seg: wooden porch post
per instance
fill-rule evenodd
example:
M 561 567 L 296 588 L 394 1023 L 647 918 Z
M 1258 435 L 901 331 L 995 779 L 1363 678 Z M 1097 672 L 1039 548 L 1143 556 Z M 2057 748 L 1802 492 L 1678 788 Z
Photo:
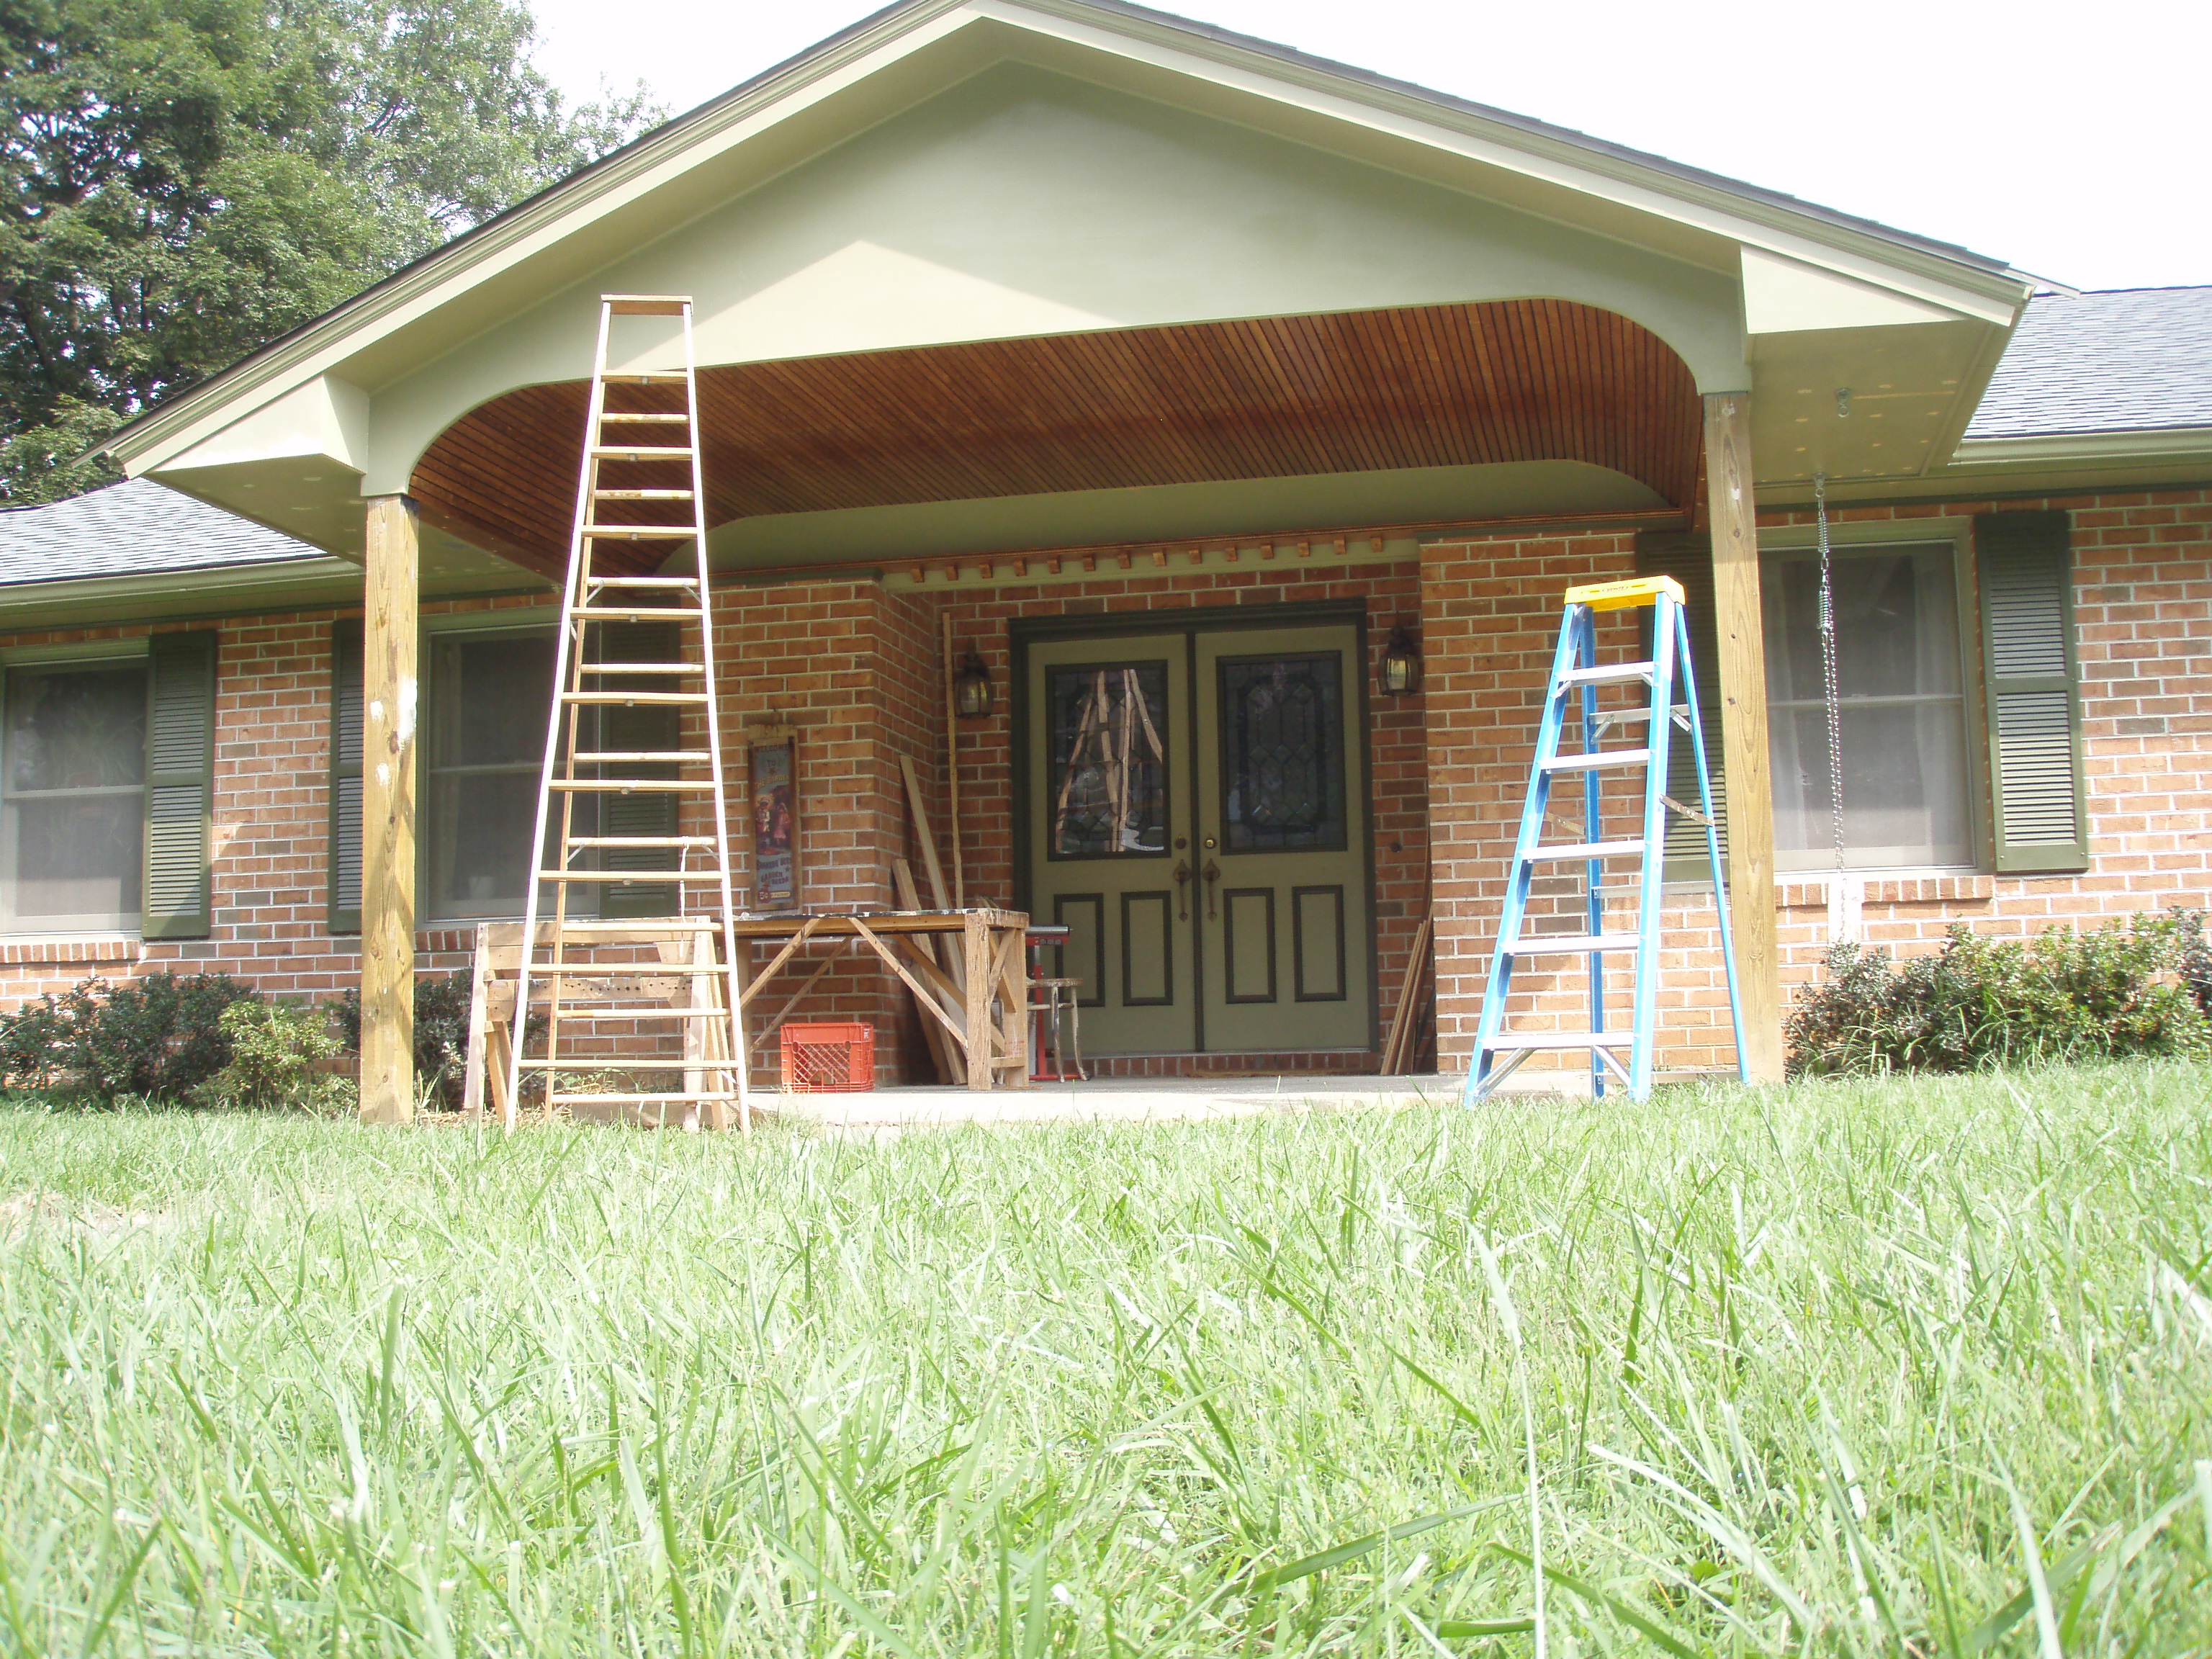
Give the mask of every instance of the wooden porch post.
M 415 969 L 415 748 L 418 698 L 416 672 L 418 519 L 413 501 L 398 495 L 370 497 L 367 503 L 365 609 L 360 1087 L 362 1121 L 404 1125 L 412 1120 L 415 1103 L 412 1005 Z
M 1749 1076 L 1754 1082 L 1779 1082 L 1784 1074 L 1779 964 L 1776 934 L 1773 834 L 1763 630 L 1747 393 L 1722 393 L 1704 398 L 1709 518 L 1711 525 L 1728 821 L 1727 869 L 1734 946 Z

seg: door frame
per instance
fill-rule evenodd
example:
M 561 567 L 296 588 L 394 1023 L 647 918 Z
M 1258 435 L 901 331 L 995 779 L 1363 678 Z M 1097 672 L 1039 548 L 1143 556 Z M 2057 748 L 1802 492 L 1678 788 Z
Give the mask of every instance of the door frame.
M 1374 738 L 1370 705 L 1367 603 L 1359 600 L 1291 602 L 1236 606 L 1191 605 L 1181 609 L 1104 613 L 1087 612 L 1010 620 L 1010 761 L 1014 906 L 1026 914 L 1031 903 L 1030 799 L 1029 674 L 1030 647 L 1038 643 L 1179 633 L 1184 639 L 1188 685 L 1186 719 L 1194 769 L 1200 740 L 1196 691 L 1198 635 L 1348 623 L 1354 631 L 1356 708 L 1360 734 L 1358 786 L 1365 805 L 1361 867 L 1370 925 L 1376 915 L 1376 807 L 1373 791 Z M 1194 929 L 1189 962 L 1198 1054 L 1206 1054 L 1203 947 Z M 1370 951 L 1368 975 L 1368 1049 L 1375 1049 L 1381 1041 L 1380 950 Z M 1197 807 L 1194 775 L 1186 791 L 1190 811 Z

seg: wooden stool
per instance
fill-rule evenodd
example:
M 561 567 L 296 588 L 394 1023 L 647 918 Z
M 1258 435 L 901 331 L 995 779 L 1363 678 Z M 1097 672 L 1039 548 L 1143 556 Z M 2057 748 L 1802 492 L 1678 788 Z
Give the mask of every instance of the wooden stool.
M 1036 1078 L 1058 1081 L 1068 1080 L 1067 1060 L 1073 1054 L 1075 1080 L 1087 1080 L 1079 1051 L 1079 978 L 1032 978 L 1032 990 L 1042 994 L 1042 1006 L 1031 1005 L 1050 1027 L 1054 1070 L 1049 1073 L 1038 1070 L 1031 1074 Z M 1068 1047 L 1064 1049 L 1061 1043 L 1060 1015 L 1064 1007 L 1068 1018 Z

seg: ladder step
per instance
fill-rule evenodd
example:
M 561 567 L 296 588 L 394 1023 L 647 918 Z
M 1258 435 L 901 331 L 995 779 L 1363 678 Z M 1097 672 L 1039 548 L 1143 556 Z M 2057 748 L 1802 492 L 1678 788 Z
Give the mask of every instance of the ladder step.
M 611 608 L 595 605 L 576 607 L 570 614 L 579 621 L 659 622 L 697 617 L 703 614 L 702 606 L 694 605 L 658 607 Z
M 726 1021 L 729 1011 L 722 1007 L 693 1009 L 672 1007 L 664 1003 L 636 1006 L 614 1006 L 604 1002 L 573 1005 L 565 1004 L 543 1010 L 565 1019 L 599 1019 L 631 1021 L 655 1018 L 679 1020 L 720 1018 Z
M 646 411 L 629 412 L 603 410 L 600 418 L 602 425 L 613 422 L 650 424 L 690 423 L 690 416 L 686 413 Z
M 720 1069 L 729 1063 L 709 1059 L 656 1054 L 635 1060 L 619 1060 L 608 1056 L 567 1060 L 524 1056 L 520 1062 L 523 1069 L 544 1072 L 580 1072 L 585 1073 L 629 1071 L 665 1072 Z M 609 1097 L 612 1098 L 637 1098 L 637 1093 Z M 716 1011 L 726 1016 L 726 1010 Z
M 666 848 L 714 846 L 714 838 L 708 836 L 612 836 L 571 838 L 566 844 L 570 848 Z
M 550 1097 L 551 1105 L 635 1103 L 644 1105 L 737 1101 L 741 1097 L 737 1092 L 726 1091 L 663 1093 L 636 1092 L 624 1093 L 554 1093 Z M 729 1062 L 708 1061 L 675 1064 L 658 1069 L 708 1071 L 729 1068 Z
M 557 963 L 550 962 L 529 964 L 533 984 L 554 977 L 661 977 L 676 976 L 709 977 L 725 975 L 729 970 L 722 964 L 696 965 L 688 963 L 568 962 Z
M 594 574 L 586 578 L 587 585 L 592 588 L 616 587 L 635 589 L 696 589 L 699 584 L 699 578 L 693 576 L 645 575 L 635 576 Z
M 587 525 L 580 532 L 586 540 L 624 539 L 629 540 L 693 539 L 700 533 L 695 526 L 605 525 Z
M 580 672 L 599 675 L 623 674 L 669 676 L 699 675 L 706 672 L 703 665 L 655 662 L 651 663 L 598 662 L 581 665 Z
M 694 499 L 694 493 L 689 489 L 594 489 L 593 499 L 605 501 L 688 501 Z
M 601 764 L 617 763 L 686 763 L 711 764 L 713 757 L 710 751 L 674 750 L 648 751 L 580 751 L 573 757 L 578 764 Z
M 1638 680 L 1649 684 L 1656 668 L 1652 662 L 1631 662 L 1570 670 L 1561 675 L 1557 684 L 1560 687 L 1613 684 Z
M 1543 763 L 1542 769 L 1547 772 L 1585 771 L 1607 768 L 1648 765 L 1650 751 L 1646 749 L 1607 750 L 1575 755 L 1559 756 Z
M 632 872 L 618 871 L 538 871 L 538 879 L 547 882 L 586 884 L 631 884 L 652 885 L 670 883 L 693 884 L 720 884 L 723 872 L 714 868 L 690 871 L 657 870 Z
M 603 384 L 611 385 L 686 384 L 690 377 L 684 370 L 633 372 L 607 373 L 601 377 Z
M 604 690 L 600 691 L 564 691 L 561 694 L 562 702 L 576 704 L 626 706 L 630 705 L 681 705 L 702 704 L 709 701 L 710 694 L 703 692 L 656 692 Z
M 719 787 L 719 779 L 670 779 L 641 780 L 602 779 L 556 779 L 551 781 L 550 787 L 555 791 L 584 793 L 676 793 L 711 790 Z
M 1632 1032 L 1625 1029 L 1618 1031 L 1541 1033 L 1522 1035 L 1501 1035 L 1491 1042 L 1488 1052 L 1501 1052 L 1599 1048 L 1615 1048 L 1632 1047 Z
M 690 460 L 696 453 L 690 445 L 662 446 L 613 446 L 600 444 L 592 447 L 590 453 L 594 459 L 622 460 Z
M 1505 948 L 1508 954 L 1516 957 L 1537 955 L 1626 951 L 1639 950 L 1641 944 L 1640 935 L 1632 933 L 1595 934 L 1523 935 Z
M 1643 854 L 1646 843 L 1641 839 L 1562 844 L 1533 848 L 1527 856 L 1530 861 L 1605 859 Z

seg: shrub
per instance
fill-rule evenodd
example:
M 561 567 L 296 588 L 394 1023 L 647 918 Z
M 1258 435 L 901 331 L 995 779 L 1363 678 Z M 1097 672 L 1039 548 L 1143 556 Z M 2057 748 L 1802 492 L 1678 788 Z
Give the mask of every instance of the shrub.
M 438 1101 L 449 1109 L 459 1109 L 464 1097 L 471 975 L 465 970 L 447 976 L 416 979 L 414 1002 L 414 1062 L 418 1086 L 434 1091 Z M 358 988 L 349 988 L 330 1006 L 349 1053 L 359 1051 L 361 1019 Z M 543 1033 L 546 1017 L 533 1012 L 527 1030 L 532 1037 Z
M 1940 952 L 1896 964 L 1881 948 L 1838 943 L 1827 954 L 1825 977 L 1793 1006 L 1787 1030 L 1791 1075 L 1966 1071 L 2044 1060 L 2212 1053 L 2212 1022 L 2205 1005 L 2212 967 L 2200 916 L 2178 911 L 2084 931 L 2054 927 L 2032 941 L 1990 939 L 1955 924 Z
M 218 1023 L 233 1047 L 229 1064 L 195 1089 L 193 1098 L 203 1105 L 263 1109 L 294 1109 L 327 1112 L 343 1106 L 351 1087 L 342 1079 L 316 1073 L 315 1064 L 337 1053 L 339 1046 L 327 1008 L 289 1006 L 255 1000 L 240 1000 L 224 1009 Z
M 13 1016 L 0 1016 L 0 1063 L 15 1085 L 110 1105 L 125 1095 L 171 1103 L 185 1100 L 195 1087 L 230 1064 L 233 1046 L 220 1018 L 233 1003 L 258 1000 L 255 991 L 219 973 L 179 976 L 164 970 L 115 987 L 90 977 L 63 994 L 48 994 Z

